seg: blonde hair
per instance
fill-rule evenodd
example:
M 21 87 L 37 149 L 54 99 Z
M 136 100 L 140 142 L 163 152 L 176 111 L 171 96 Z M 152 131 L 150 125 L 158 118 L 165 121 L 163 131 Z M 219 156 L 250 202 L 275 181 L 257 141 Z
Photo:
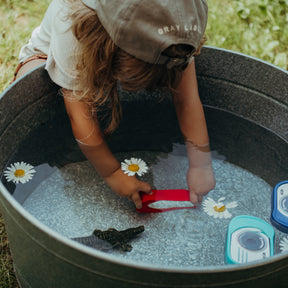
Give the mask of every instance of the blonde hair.
M 106 106 L 110 110 L 108 124 L 104 132 L 107 134 L 113 132 L 118 126 L 121 116 L 121 106 L 117 91 L 118 82 L 124 90 L 133 91 L 144 89 L 166 88 L 171 89 L 175 89 L 181 80 L 182 73 L 186 66 L 178 66 L 168 69 L 165 65 L 151 64 L 138 59 L 130 55 L 115 45 L 100 22 L 95 11 L 87 7 L 79 0 L 68 0 L 71 7 L 72 30 L 80 45 L 80 55 L 77 67 L 78 73 L 78 78 L 81 89 L 81 100 L 89 104 L 91 108 L 92 114 L 96 114 Z M 163 52 L 167 55 L 181 57 L 192 51 L 194 47 L 187 45 L 173 45 Z M 195 54 L 199 54 L 205 39 L 204 39 Z

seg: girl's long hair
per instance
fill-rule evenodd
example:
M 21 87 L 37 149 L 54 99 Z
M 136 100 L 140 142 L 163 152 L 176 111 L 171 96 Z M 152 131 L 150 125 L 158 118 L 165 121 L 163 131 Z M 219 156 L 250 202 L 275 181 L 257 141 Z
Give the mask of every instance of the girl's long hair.
M 121 116 L 121 106 L 117 91 L 118 82 L 124 90 L 133 91 L 144 89 L 167 89 L 172 90 L 177 87 L 181 79 L 183 71 L 187 66 L 177 66 L 169 69 L 164 65 L 147 63 L 130 55 L 115 45 L 100 22 L 95 11 L 87 7 L 79 0 L 68 0 L 71 8 L 72 31 L 79 43 L 79 61 L 77 67 L 79 81 L 81 89 L 81 93 L 74 93 L 91 106 L 91 111 L 95 115 L 105 107 L 110 110 L 108 124 L 105 129 L 104 133 L 108 134 L 114 131 L 118 126 Z M 172 45 L 163 52 L 167 55 L 177 57 L 185 56 L 195 48 L 188 45 Z M 203 39 L 201 44 L 194 55 L 199 54 L 205 39 Z

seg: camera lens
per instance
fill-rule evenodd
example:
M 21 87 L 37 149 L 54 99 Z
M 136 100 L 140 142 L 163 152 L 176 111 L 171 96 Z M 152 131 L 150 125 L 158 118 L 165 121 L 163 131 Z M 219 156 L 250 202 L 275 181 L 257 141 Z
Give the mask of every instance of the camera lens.
M 263 249 L 265 246 L 265 240 L 262 236 L 262 235 L 256 232 L 246 231 L 239 235 L 238 240 L 240 245 L 244 248 L 251 251 L 255 251 Z
M 281 206 L 284 211 L 288 212 L 288 197 L 287 196 L 285 197 L 281 200 Z

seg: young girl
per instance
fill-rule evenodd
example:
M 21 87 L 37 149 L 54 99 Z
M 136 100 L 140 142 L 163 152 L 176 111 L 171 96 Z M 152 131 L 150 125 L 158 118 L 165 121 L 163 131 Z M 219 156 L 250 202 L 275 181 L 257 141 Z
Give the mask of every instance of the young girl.
M 148 183 L 140 181 L 134 176 L 129 176 L 122 171 L 120 164 L 113 155 L 105 142 L 104 135 L 115 131 L 120 120 L 121 108 L 117 92 L 117 83 L 124 89 L 131 91 L 142 89 L 169 88 L 173 93 L 173 98 L 180 127 L 184 137 L 188 153 L 189 167 L 187 174 L 187 180 L 191 203 L 200 204 L 203 196 L 216 186 L 209 148 L 209 141 L 203 109 L 199 97 L 193 56 L 200 52 L 207 21 L 207 5 L 205 0 L 119 0 L 115 1 L 95 0 L 53 0 L 48 9 L 40 26 L 33 31 L 30 42 L 21 49 L 16 77 L 19 77 L 46 60 L 45 68 L 54 82 L 61 86 L 66 109 L 70 119 L 74 136 L 84 154 L 107 183 L 116 193 L 133 201 L 138 209 L 142 206 L 139 192 L 151 193 L 151 187 Z M 105 131 L 100 130 L 97 114 L 105 104 L 110 106 L 110 122 Z

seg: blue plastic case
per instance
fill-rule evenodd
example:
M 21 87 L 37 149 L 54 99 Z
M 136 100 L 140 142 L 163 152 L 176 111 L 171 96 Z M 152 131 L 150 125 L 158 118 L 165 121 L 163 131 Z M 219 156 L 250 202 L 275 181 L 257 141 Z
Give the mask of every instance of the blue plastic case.
M 275 234 L 274 230 L 272 226 L 261 219 L 251 216 L 245 215 L 241 215 L 232 219 L 229 224 L 227 232 L 226 250 L 225 257 L 227 263 L 232 264 L 240 264 L 260 260 L 274 255 L 274 238 Z
M 278 229 L 283 232 L 288 233 L 288 180 L 279 183 L 275 186 L 273 190 L 272 195 L 271 223 Z

